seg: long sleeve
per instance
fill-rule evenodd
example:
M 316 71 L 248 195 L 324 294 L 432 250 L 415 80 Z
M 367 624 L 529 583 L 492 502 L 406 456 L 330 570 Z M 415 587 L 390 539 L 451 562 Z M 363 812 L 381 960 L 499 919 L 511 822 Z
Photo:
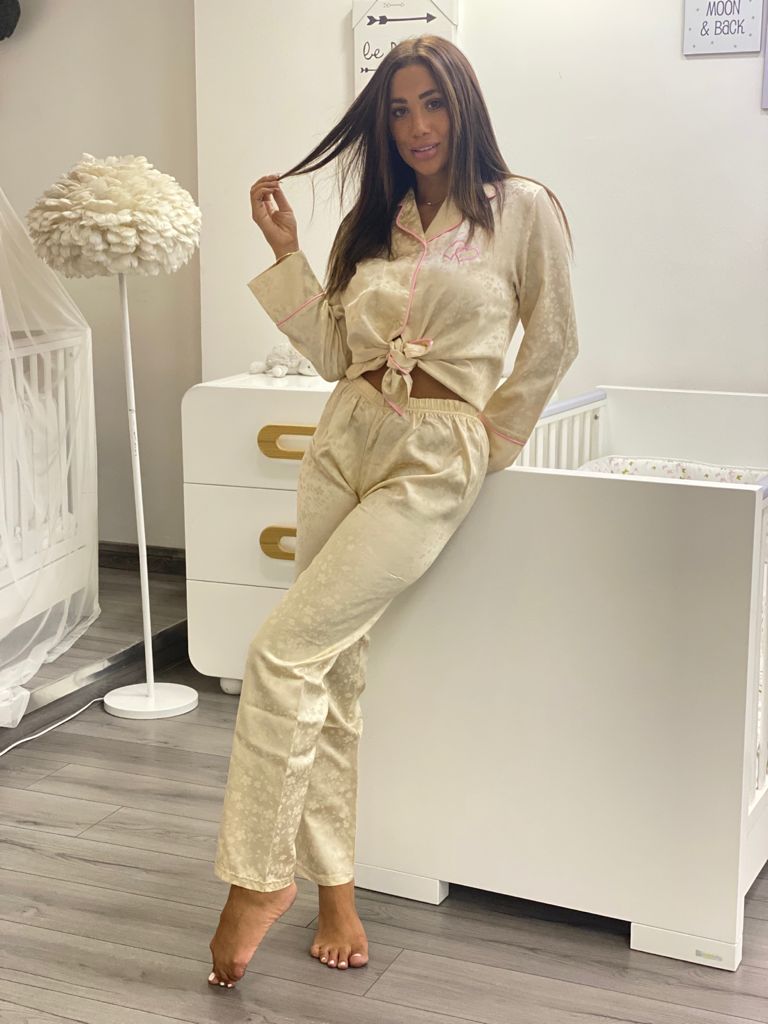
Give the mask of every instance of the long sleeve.
M 281 332 L 286 335 L 296 349 L 310 361 L 323 379 L 333 381 L 341 379 L 352 362 L 352 355 L 347 344 L 346 324 L 342 305 L 329 302 L 304 253 L 300 250 L 282 259 L 248 282 L 248 286 L 266 312 Z
M 513 463 L 528 440 L 551 396 L 577 355 L 578 345 L 566 237 L 554 204 L 545 189 L 541 188 L 534 196 L 527 235 L 515 268 L 520 318 L 524 328 L 524 335 L 511 373 L 492 394 L 482 413 L 490 441 L 488 472 L 500 471 Z

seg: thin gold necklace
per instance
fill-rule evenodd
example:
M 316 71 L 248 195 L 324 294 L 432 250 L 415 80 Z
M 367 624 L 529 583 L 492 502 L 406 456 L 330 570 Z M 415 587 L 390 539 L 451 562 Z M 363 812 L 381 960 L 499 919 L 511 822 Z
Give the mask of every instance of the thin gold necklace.
M 429 202 L 429 201 L 417 199 L 417 203 L 420 205 L 427 205 L 431 206 L 440 205 L 444 200 Z

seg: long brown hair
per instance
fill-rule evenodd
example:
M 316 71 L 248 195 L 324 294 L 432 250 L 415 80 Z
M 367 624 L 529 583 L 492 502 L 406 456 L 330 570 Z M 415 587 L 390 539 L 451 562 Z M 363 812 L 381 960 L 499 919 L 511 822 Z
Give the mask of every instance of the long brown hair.
M 567 217 L 556 195 L 543 183 L 511 172 L 501 154 L 475 72 L 463 52 L 447 39 L 436 35 L 422 35 L 401 41 L 386 56 L 347 112 L 308 155 L 279 178 L 316 171 L 341 156 L 340 199 L 342 205 L 346 180 L 360 181 L 357 202 L 342 220 L 329 253 L 326 293 L 332 296 L 345 288 L 361 259 L 384 254 L 392 258 L 392 224 L 399 201 L 416 181 L 415 171 L 401 159 L 389 127 L 390 85 L 396 70 L 420 61 L 427 66 L 446 101 L 451 128 L 449 162 L 450 198 L 470 222 L 469 242 L 477 225 L 493 236 L 494 222 L 491 200 L 483 191 L 483 183 L 494 184 L 514 177 L 542 184 L 560 212 L 572 254 L 573 244 Z M 496 191 L 503 207 L 503 188 Z

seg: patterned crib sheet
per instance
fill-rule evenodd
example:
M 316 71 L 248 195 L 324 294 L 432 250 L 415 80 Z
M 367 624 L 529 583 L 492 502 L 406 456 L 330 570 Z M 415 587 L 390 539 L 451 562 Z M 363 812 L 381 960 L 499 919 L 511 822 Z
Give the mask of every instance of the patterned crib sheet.
M 766 478 L 763 482 L 768 483 L 768 468 L 727 466 L 663 457 L 645 457 L 618 455 L 611 455 L 593 459 L 580 465 L 579 469 L 625 475 L 638 475 L 747 484 L 757 483 Z

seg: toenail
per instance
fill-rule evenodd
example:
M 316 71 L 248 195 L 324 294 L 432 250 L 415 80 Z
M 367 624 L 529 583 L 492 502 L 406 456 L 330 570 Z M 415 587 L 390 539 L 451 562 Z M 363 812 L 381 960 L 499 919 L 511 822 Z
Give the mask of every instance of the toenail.
M 346 966 L 346 961 L 342 960 L 340 960 L 339 963 L 339 967 L 344 966 Z
M 321 962 L 325 962 L 324 963 L 327 961 L 327 957 L 323 956 L 325 957 L 321 957 Z
M 213 982 L 215 979 L 215 973 L 213 972 L 209 975 L 208 980 L 209 982 Z
M 222 987 L 226 986 L 224 985 L 226 984 L 222 981 L 220 981 L 219 984 Z
M 329 965 L 333 966 L 334 964 L 335 966 L 335 962 L 332 958 L 329 962 Z

